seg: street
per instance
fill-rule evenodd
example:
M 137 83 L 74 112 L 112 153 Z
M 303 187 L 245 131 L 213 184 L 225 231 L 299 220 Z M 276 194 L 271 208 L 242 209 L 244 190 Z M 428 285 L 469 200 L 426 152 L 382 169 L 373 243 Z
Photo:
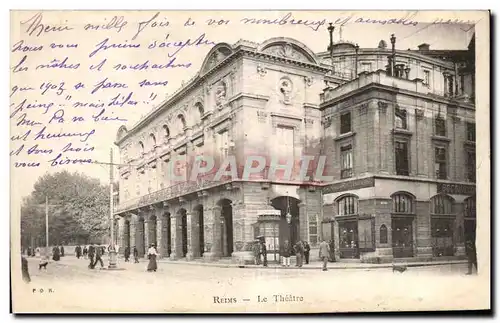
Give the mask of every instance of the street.
M 125 270 L 113 271 L 87 268 L 88 260 L 68 256 L 48 265 L 46 270 L 38 271 L 38 259 L 29 257 L 29 268 L 32 280 L 30 284 L 16 284 L 16 291 L 23 295 L 18 306 L 21 311 L 62 312 L 94 311 L 101 312 L 273 312 L 315 312 L 413 310 L 480 308 L 488 305 L 489 291 L 478 282 L 485 277 L 464 275 L 467 269 L 465 264 L 446 265 L 408 268 L 404 273 L 394 272 L 389 268 L 367 269 L 340 269 L 323 272 L 319 270 L 303 269 L 224 268 L 181 264 L 159 263 L 158 272 L 146 272 L 147 261 L 142 258 L 139 264 L 119 262 L 118 266 Z

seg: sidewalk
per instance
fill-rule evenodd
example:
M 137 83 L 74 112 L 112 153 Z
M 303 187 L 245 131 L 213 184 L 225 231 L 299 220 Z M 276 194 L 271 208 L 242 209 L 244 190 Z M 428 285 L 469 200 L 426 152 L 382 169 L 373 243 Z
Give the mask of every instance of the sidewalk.
M 252 268 L 292 270 L 297 269 L 316 269 L 314 270 L 322 269 L 322 262 L 318 261 L 310 262 L 308 265 L 304 264 L 302 268 L 296 267 L 293 262 L 290 267 L 284 267 L 276 263 L 269 263 L 267 267 L 255 265 L 244 265 L 233 263 L 227 260 L 216 262 L 191 261 L 181 260 L 174 261 L 160 258 L 159 263 L 189 265 L 211 267 L 230 268 L 245 268 L 249 269 Z M 388 268 L 392 268 L 393 263 L 374 264 L 355 262 L 328 262 L 328 269 L 367 269 Z M 395 262 L 394 265 L 403 265 L 409 267 L 416 267 L 429 266 L 444 265 L 463 264 L 468 262 L 465 260 L 438 260 L 434 261 L 407 262 Z

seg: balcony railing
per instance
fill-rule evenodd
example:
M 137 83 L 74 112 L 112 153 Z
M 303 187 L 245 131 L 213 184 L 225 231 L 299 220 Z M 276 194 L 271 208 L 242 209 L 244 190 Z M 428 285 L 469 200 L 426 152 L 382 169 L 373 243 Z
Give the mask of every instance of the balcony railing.
M 230 183 L 243 178 L 244 166 L 237 167 L 237 178 L 233 178 L 230 176 L 221 176 L 221 178 L 215 178 L 218 169 L 215 169 L 211 172 L 200 176 L 195 180 L 189 179 L 186 181 L 174 184 L 170 186 L 150 193 L 145 195 L 123 201 L 120 201 L 120 204 L 115 206 L 114 211 L 116 213 L 120 213 L 140 208 L 146 206 L 174 199 L 183 196 L 195 193 L 214 187 Z M 281 171 L 277 170 L 275 179 L 271 179 L 269 175 L 269 166 L 266 166 L 262 171 L 249 174 L 248 178 L 243 179 L 249 181 L 263 182 L 272 181 L 281 181 L 280 177 Z M 312 180 L 308 184 L 315 185 L 320 183 L 319 181 Z M 292 181 L 299 183 L 298 181 L 294 181 L 292 176 Z

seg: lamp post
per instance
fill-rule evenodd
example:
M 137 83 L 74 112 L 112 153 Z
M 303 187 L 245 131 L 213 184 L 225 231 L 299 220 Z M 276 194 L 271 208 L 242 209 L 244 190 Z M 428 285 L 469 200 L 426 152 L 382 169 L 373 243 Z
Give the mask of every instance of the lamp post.
M 355 73 L 354 78 L 357 78 L 358 76 L 358 60 L 359 46 L 357 43 L 355 46 Z
M 115 249 L 114 238 L 114 227 L 113 200 L 113 162 L 113 150 L 111 147 L 110 152 L 110 190 L 109 195 L 110 193 L 109 201 L 110 215 L 109 220 L 110 218 L 110 243 L 109 258 L 109 262 L 108 269 L 117 269 L 117 253 Z
M 329 45 L 327 49 L 330 53 L 330 56 L 332 68 L 332 76 L 334 75 L 335 71 L 334 67 L 333 54 L 333 33 L 335 29 L 335 28 L 332 23 L 329 23 L 329 27 L 327 29 L 329 33 L 330 41 Z
M 395 61 L 396 53 L 395 48 L 396 38 L 394 34 L 392 34 L 390 39 L 392 47 L 391 60 L 391 76 L 395 77 L 394 76 L 395 70 Z

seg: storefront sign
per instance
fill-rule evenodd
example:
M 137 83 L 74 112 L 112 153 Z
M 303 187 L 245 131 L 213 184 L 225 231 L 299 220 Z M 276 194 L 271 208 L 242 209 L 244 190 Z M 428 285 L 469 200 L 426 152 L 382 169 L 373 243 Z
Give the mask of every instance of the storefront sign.
M 455 184 L 450 184 L 438 183 L 437 186 L 437 192 L 440 193 L 448 194 L 461 195 L 474 195 L 476 191 L 476 189 L 475 185 Z
M 323 190 L 323 194 L 335 193 L 336 192 L 348 191 L 363 188 L 370 187 L 374 187 L 375 185 L 375 179 L 372 177 L 368 178 L 366 178 L 339 183 L 329 185 L 324 187 Z

